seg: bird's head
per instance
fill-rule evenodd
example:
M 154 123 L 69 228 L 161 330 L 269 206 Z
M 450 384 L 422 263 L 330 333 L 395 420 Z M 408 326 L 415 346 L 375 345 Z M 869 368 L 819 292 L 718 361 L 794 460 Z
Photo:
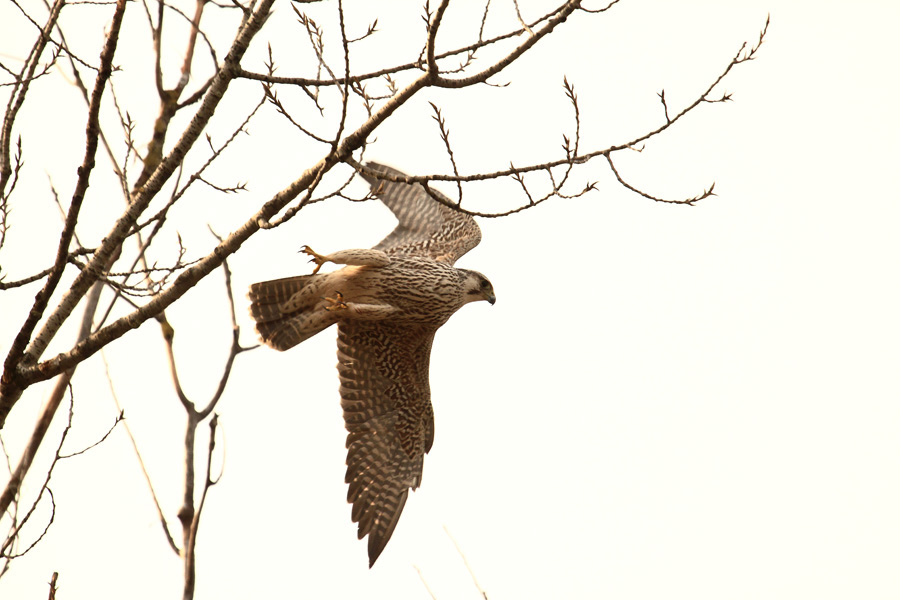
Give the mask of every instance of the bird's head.
M 486 300 L 492 305 L 496 302 L 496 297 L 491 282 L 482 274 L 476 271 L 468 270 L 464 270 L 467 276 L 464 285 L 466 302 L 471 302 L 481 300 Z

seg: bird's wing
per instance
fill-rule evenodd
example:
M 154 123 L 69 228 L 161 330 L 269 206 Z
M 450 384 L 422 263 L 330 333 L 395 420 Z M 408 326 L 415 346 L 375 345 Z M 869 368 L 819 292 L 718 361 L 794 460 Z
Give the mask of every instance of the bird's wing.
M 480 229 L 472 217 L 457 211 L 436 201 L 421 184 L 407 184 L 380 179 L 363 174 L 363 178 L 371 185 L 373 192 L 393 213 L 398 221 L 396 228 L 374 248 L 395 255 L 412 255 L 425 256 L 451 265 L 481 241 Z M 374 162 L 365 163 L 368 170 L 395 176 L 405 176 L 402 172 Z M 432 189 L 434 195 L 449 201 L 445 196 Z
M 416 489 L 421 482 L 424 455 L 433 445 L 434 427 L 428 375 L 430 353 L 435 330 L 433 326 L 364 321 L 347 321 L 339 323 L 338 350 L 341 402 L 347 431 L 347 470 L 345 480 L 349 484 L 348 501 L 352 503 L 352 520 L 358 523 L 358 538 L 368 535 L 368 553 L 371 567 L 384 548 L 396 527 L 410 488 Z

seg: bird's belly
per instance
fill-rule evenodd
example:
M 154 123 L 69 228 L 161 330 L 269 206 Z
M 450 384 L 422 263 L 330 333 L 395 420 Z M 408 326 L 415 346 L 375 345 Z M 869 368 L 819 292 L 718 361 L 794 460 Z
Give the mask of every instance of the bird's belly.
M 388 305 L 400 309 L 390 317 L 395 321 L 428 322 L 443 323 L 457 310 L 462 306 L 458 282 L 440 274 L 421 270 L 380 268 L 370 268 L 362 267 L 347 277 L 345 286 L 348 291 L 342 291 L 347 301 L 365 304 Z

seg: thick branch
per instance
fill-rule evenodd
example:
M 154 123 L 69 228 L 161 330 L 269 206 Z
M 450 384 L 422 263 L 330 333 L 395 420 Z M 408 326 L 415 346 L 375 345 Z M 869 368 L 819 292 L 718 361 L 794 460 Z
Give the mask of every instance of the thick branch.
M 258 212 L 217 246 L 211 253 L 183 272 L 172 285 L 140 309 L 106 326 L 78 344 L 70 351 L 36 365 L 20 369 L 19 380 L 24 386 L 50 378 L 89 357 L 101 348 L 165 309 L 218 266 L 266 222 L 273 217 L 324 173 L 340 162 L 349 158 L 352 152 L 360 148 L 370 134 L 398 108 L 428 83 L 428 75 L 423 75 L 390 99 L 360 127 L 341 141 L 337 148 L 308 170 L 299 178 L 264 204 Z M 0 418 L 4 417 L 3 407 L 0 403 Z
M 14 499 L 18 493 L 25 476 L 28 472 L 38 450 L 61 403 L 74 371 L 73 367 L 64 373 L 57 381 L 36 423 L 32 434 L 18 464 L 0 498 L 0 515 L 5 514 Z M 91 326 L 92 316 L 95 312 L 98 304 L 102 286 L 98 284 L 92 289 L 85 307 L 85 315 L 82 321 L 78 339 L 84 339 L 89 335 Z
M 34 366 L 51 340 L 89 288 L 109 266 L 137 219 L 180 164 L 211 118 L 226 91 L 251 40 L 264 23 L 274 0 L 261 0 L 259 7 L 241 27 L 224 62 L 223 68 L 217 73 L 199 109 L 181 137 L 144 186 L 134 191 L 129 208 L 116 223 L 84 270 L 79 273 L 42 329 L 22 356 L 21 348 L 27 341 L 30 333 L 17 339 L 6 361 L 3 378 L 0 382 L 0 428 L 11 408 L 35 374 Z M 39 379 L 49 378 L 76 364 L 77 360 L 65 367 L 44 371 Z M 160 310 L 133 321 L 133 326 L 123 328 L 111 340 L 155 314 Z M 202 275 L 208 274 L 218 263 L 208 267 Z M 98 350 L 101 344 L 93 347 L 89 355 Z M 22 372 L 31 370 L 30 377 Z
M 118 42 L 119 33 L 127 0 L 118 0 L 107 40 L 101 55 L 101 66 L 97 76 L 91 98 L 86 134 L 86 145 L 85 154 L 82 164 L 78 169 L 78 177 L 75 189 L 58 246 L 56 260 L 44 286 L 37 295 L 27 318 L 12 344 L 4 364 L 4 371 L 0 385 L 0 389 L 11 383 L 10 379 L 14 378 L 13 372 L 21 359 L 26 345 L 45 310 L 60 279 L 68 258 L 68 252 L 83 200 L 89 184 L 90 175 L 95 163 L 95 156 L 98 143 L 99 125 L 99 113 L 102 96 L 112 70 L 112 62 Z

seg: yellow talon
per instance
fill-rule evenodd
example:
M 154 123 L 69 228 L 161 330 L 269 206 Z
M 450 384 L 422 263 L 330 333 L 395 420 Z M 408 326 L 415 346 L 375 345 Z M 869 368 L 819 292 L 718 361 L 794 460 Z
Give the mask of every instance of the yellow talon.
M 335 298 L 326 297 L 323 299 L 331 303 L 331 306 L 326 306 L 324 310 L 333 311 L 346 309 L 348 308 L 347 304 L 343 300 L 343 294 L 340 292 L 335 292 Z
M 317 253 L 308 246 L 304 245 L 300 251 L 307 254 L 311 256 L 310 262 L 315 262 L 316 266 L 311 274 L 316 274 L 325 262 L 329 262 L 327 258 Z

